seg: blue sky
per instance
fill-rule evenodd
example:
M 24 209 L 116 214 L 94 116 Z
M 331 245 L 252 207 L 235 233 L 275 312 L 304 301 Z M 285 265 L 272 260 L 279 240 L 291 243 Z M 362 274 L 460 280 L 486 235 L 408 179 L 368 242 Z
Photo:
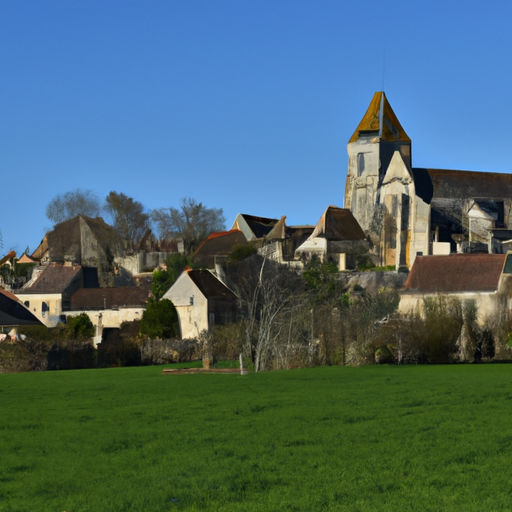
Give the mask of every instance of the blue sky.
M 283 0 L 139 1 L 54 1 L 0 0 L 0 167 L 4 207 L 0 216 L 3 251 L 35 249 L 51 224 L 45 216 L 46 206 L 55 195 L 79 188 L 93 190 L 102 200 L 112 189 L 139 200 L 148 210 L 178 205 L 181 197 L 192 197 L 210 207 L 223 208 L 229 228 L 238 212 L 274 217 L 286 215 L 288 224 L 314 224 L 329 204 L 342 206 L 347 162 L 346 145 L 376 91 L 384 89 L 397 116 L 413 142 L 413 166 L 512 172 L 510 102 L 512 79 L 512 3 L 503 1 L 360 2 Z

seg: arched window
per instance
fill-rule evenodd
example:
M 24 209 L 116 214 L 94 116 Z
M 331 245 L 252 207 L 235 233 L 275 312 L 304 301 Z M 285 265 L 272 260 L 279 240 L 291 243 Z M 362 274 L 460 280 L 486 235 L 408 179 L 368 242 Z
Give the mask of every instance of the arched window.
M 365 162 L 364 153 L 358 153 L 357 158 L 357 170 L 358 176 L 361 176 L 364 171 L 365 167 Z

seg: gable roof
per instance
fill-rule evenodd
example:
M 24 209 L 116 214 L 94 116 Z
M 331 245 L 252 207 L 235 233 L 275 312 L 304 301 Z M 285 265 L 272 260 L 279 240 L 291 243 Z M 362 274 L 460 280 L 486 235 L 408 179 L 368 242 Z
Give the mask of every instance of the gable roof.
M 411 141 L 399 121 L 389 103 L 384 92 L 376 92 L 373 97 L 366 112 L 354 133 L 348 143 L 355 142 L 361 134 L 368 133 L 382 140 L 390 142 L 403 142 L 410 143 Z
M 366 237 L 362 229 L 350 210 L 351 209 L 344 209 L 334 206 L 329 206 L 322 215 L 310 237 L 311 238 L 323 237 L 329 240 L 343 241 L 348 240 L 365 240 Z
M 113 307 L 135 307 L 146 306 L 151 288 L 147 286 L 125 286 L 121 287 L 86 289 L 81 289 L 72 295 L 70 300 L 71 304 L 71 310 L 97 309 L 109 309 Z
M 228 299 L 236 299 L 236 295 L 208 270 L 188 270 L 187 273 L 189 277 L 207 299 L 219 298 Z
M 453 255 L 425 256 L 417 256 L 404 287 L 404 291 L 424 293 L 488 292 L 497 291 L 499 280 L 502 273 L 507 255 L 503 254 L 451 254 Z
M 5 326 L 34 325 L 42 325 L 42 322 L 38 319 L 18 300 L 16 296 L 2 288 L 0 288 L 0 325 Z
M 215 256 L 228 256 L 231 252 L 234 245 L 239 245 L 244 244 L 248 241 L 242 231 L 237 229 L 224 232 L 216 232 L 209 235 L 199 246 L 196 250 L 193 256 L 194 263 L 200 267 L 213 268 L 215 264 Z
M 25 253 L 18 259 L 17 263 L 21 264 L 25 264 L 30 263 L 30 264 L 35 263 L 35 261 Z
M 73 281 L 81 275 L 82 267 L 79 265 L 72 265 L 50 264 L 45 268 L 29 286 L 20 289 L 18 294 L 35 293 L 63 293 Z
M 238 214 L 231 229 L 238 229 L 243 232 L 248 240 L 255 238 L 262 238 L 270 232 L 275 225 L 279 222 L 278 219 L 274 219 L 244 214 Z

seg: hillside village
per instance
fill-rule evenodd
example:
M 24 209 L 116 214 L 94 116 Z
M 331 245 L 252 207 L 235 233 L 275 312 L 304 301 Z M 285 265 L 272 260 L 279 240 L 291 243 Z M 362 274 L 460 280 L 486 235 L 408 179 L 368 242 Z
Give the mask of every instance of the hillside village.
M 311 364 L 362 364 L 376 362 L 405 362 L 474 361 L 510 358 L 508 341 L 512 288 L 512 174 L 415 168 L 412 163 L 412 144 L 383 92 L 376 92 L 349 142 L 344 207 L 328 206 L 311 225 L 287 225 L 286 218 L 272 219 L 250 214 L 238 214 L 227 231 L 212 232 L 188 255 L 182 240 L 172 240 L 165 250 L 142 246 L 129 252 L 125 242 L 101 217 L 92 218 L 82 214 L 53 226 L 33 253 L 18 256 L 12 251 L 1 258 L 0 323 L 14 340 L 27 324 L 40 324 L 52 329 L 85 312 L 94 326 L 93 346 L 97 348 L 124 325 L 141 320 L 151 300 L 170 300 L 176 309 L 179 327 L 176 338 L 199 342 L 199 355 L 223 346 L 217 357 L 243 352 L 257 370 Z M 159 297 L 155 297 L 154 272 L 164 272 L 175 253 L 189 258 L 189 265 Z

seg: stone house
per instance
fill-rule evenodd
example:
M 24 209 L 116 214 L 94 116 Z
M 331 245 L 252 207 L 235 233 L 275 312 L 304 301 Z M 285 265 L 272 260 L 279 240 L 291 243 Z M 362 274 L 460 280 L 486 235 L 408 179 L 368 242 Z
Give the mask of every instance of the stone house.
M 163 299 L 171 300 L 177 311 L 182 339 L 195 338 L 203 331 L 207 330 L 216 325 L 221 325 L 235 322 L 237 318 L 237 296 L 209 270 L 189 270 L 184 271 L 167 292 L 163 295 Z
M 151 286 L 121 286 L 123 287 L 80 289 L 70 297 L 69 307 L 65 312 L 67 317 L 76 316 L 83 313 L 87 314 L 95 327 L 94 345 L 97 346 L 103 339 L 104 330 L 119 329 L 122 323 L 141 319 L 146 307 L 151 291 Z
M 26 285 L 15 292 L 16 297 L 47 327 L 54 327 L 60 322 L 65 323 L 65 316 L 63 312 L 69 309 L 71 296 L 83 286 L 84 277 L 81 265 L 51 263 L 34 271 L 32 278 Z
M 295 259 L 305 258 L 309 259 L 315 255 L 322 261 L 333 260 L 340 270 L 351 269 L 355 268 L 357 258 L 367 253 L 369 249 L 369 243 L 362 229 L 350 210 L 329 206 L 322 215 L 311 235 L 295 250 Z

